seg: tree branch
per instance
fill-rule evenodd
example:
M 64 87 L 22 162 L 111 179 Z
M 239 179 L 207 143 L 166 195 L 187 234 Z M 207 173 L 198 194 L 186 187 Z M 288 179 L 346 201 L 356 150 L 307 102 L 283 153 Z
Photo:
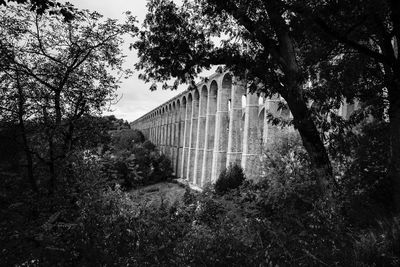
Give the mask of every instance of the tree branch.
M 39 48 L 43 55 L 48 58 L 58 63 L 63 65 L 64 63 L 61 61 L 55 58 L 46 52 L 43 46 L 43 44 L 41 38 L 39 26 L 38 15 L 36 15 L 35 18 L 35 22 L 36 32 L 35 36 L 37 39 L 39 46 Z
M 273 39 L 268 38 L 267 34 L 265 32 L 260 24 L 261 23 L 253 22 L 245 13 L 245 12 L 234 4 L 233 1 L 215 1 L 215 5 L 220 9 L 225 11 L 233 16 L 250 34 L 254 36 L 254 37 L 273 57 L 275 59 L 281 63 L 284 63 L 280 54 L 278 47 Z
M 382 63 L 393 64 L 393 60 L 387 57 L 380 53 L 375 51 L 364 45 L 356 41 L 349 39 L 347 35 L 343 35 L 338 31 L 334 29 L 327 24 L 324 19 L 314 14 L 302 6 L 288 5 L 284 5 L 287 9 L 301 15 L 306 19 L 312 22 L 325 32 L 325 33 L 341 43 L 346 45 L 361 53 L 370 57 Z M 345 31 L 349 33 L 349 30 Z

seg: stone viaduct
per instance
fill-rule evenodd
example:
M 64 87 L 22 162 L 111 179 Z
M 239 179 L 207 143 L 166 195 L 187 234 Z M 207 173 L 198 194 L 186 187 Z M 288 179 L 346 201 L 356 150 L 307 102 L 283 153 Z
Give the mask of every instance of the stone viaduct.
M 291 115 L 289 111 L 284 109 L 278 109 L 278 103 L 282 101 L 279 97 L 267 98 L 262 95 L 250 94 L 244 83 L 237 79 L 228 71 L 210 76 L 207 81 L 197 84 L 197 89 L 185 91 L 149 112 L 131 123 L 131 128 L 141 130 L 146 138 L 153 142 L 160 150 L 164 154 L 171 160 L 175 174 L 179 178 L 186 180 L 191 184 L 200 187 L 209 182 L 214 182 L 218 177 L 221 171 L 231 163 L 235 163 L 242 166 L 247 178 L 252 179 L 258 176 L 262 151 L 281 130 L 278 126 L 269 125 L 267 115 L 270 113 L 277 117 L 289 118 Z M 347 114 L 352 110 L 345 104 L 338 113 Z

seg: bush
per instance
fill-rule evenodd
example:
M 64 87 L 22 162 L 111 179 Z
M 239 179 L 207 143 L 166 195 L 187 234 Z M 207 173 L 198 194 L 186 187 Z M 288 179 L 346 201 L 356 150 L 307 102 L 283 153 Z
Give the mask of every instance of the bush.
M 150 140 L 147 140 L 143 142 L 143 147 L 148 150 L 151 151 L 155 151 L 156 149 L 156 145 L 151 142 Z
M 240 187 L 245 179 L 245 176 L 241 167 L 236 164 L 230 164 L 229 167 L 221 172 L 214 186 L 216 192 L 220 194 L 224 194 L 230 190 Z
M 370 140 L 366 131 L 360 142 L 364 154 L 360 151 L 350 165 L 343 165 L 341 177 L 337 176 L 339 187 L 344 192 L 335 192 L 336 201 L 332 207 L 322 200 L 307 156 L 297 135 L 293 133 L 282 135 L 268 148 L 264 156 L 262 177 L 256 182 L 246 180 L 240 167 L 232 164 L 222 172 L 215 185 L 205 188 L 202 193 L 194 193 L 188 186 L 181 202 L 172 205 L 162 201 L 159 207 L 145 203 L 147 196 L 142 194 L 144 201 L 139 201 L 123 189 L 163 181 L 171 177 L 172 173 L 169 160 L 157 150 L 150 141 L 132 143 L 129 147 L 117 148 L 101 156 L 94 150 L 77 151 L 69 157 L 59 176 L 60 185 L 54 197 L 12 194 L 8 187 L 1 191 L 0 217 L 5 218 L 0 233 L 0 243 L 6 245 L 0 251 L 0 265 L 9 266 L 19 265 L 62 266 L 273 266 L 398 266 L 400 262 L 400 219 L 396 218 L 378 220 L 378 224 L 355 224 L 361 217 L 352 215 L 357 212 L 372 218 L 368 221 L 377 221 L 373 214 L 359 208 L 353 203 L 366 199 L 372 203 L 380 187 L 374 187 L 374 181 L 381 182 L 385 157 L 377 155 L 373 148 L 387 146 L 376 137 Z M 345 166 L 351 166 L 348 172 L 344 171 Z M 380 130 L 372 127 L 371 132 Z
M 263 155 L 264 159 L 262 163 L 263 174 L 259 182 L 259 186 L 265 190 L 265 194 L 262 198 L 266 205 L 277 212 L 289 213 L 289 211 L 303 211 L 311 209 L 314 202 L 318 200 L 320 193 L 317 183 L 317 178 L 314 174 L 307 153 L 303 147 L 299 136 L 292 131 L 276 137 L 276 140 L 268 147 Z
M 339 181 L 343 194 L 346 199 L 346 206 L 347 214 L 352 223 L 361 227 L 367 227 L 375 224 L 376 218 L 383 218 L 389 216 L 394 210 L 394 205 L 392 197 L 392 184 L 388 174 L 390 147 L 388 133 L 388 123 L 376 122 L 372 122 L 362 126 L 362 134 L 357 135 L 353 138 L 349 163 L 344 167 L 344 174 Z
M 173 172 L 170 161 L 165 155 L 161 155 L 154 144 L 148 140 L 144 140 L 143 134 L 137 130 L 123 130 L 113 134 L 113 148 L 104 157 L 104 166 L 103 171 L 105 175 L 111 176 L 115 179 L 119 180 L 125 190 L 141 186 L 148 185 L 169 180 L 172 176 Z
M 134 158 L 129 151 L 124 151 L 117 154 L 106 153 L 100 158 L 99 162 L 101 165 L 101 173 L 102 177 L 109 180 L 114 182 L 114 184 L 119 184 L 126 190 L 134 188 L 140 185 L 144 184 L 145 178 L 142 174 L 137 163 Z
M 70 170 L 72 179 L 63 179 L 59 182 L 69 181 L 68 186 L 61 187 L 66 191 L 57 192 L 56 197 L 39 201 L 35 199 L 23 200 L 25 205 L 14 205 L 13 209 L 35 209 L 25 213 L 30 216 L 17 216 L 31 227 L 26 231 L 17 230 L 20 234 L 17 238 L 14 231 L 8 230 L 9 236 L 3 243 L 7 244 L 5 257 L 0 257 L 0 265 L 11 266 L 32 263 L 43 266 L 256 266 L 396 266 L 399 262 L 400 230 L 398 218 L 367 229 L 352 228 L 343 218 L 340 205 L 330 209 L 314 194 L 306 195 L 308 188 L 315 188 L 312 183 L 300 184 L 309 180 L 307 161 L 300 161 L 302 153 L 285 140 L 281 145 L 276 144 L 278 151 L 285 152 L 279 156 L 270 154 L 276 167 L 275 171 L 266 169 L 265 175 L 257 184 L 246 180 L 237 191 L 229 189 L 222 195 L 217 194 L 210 188 L 195 194 L 187 188 L 181 204 L 161 204 L 157 207 L 135 199 L 131 194 L 112 184 L 109 177 L 100 174 L 101 160 L 95 155 L 86 152 L 82 154 L 78 153 L 71 158 Z M 136 145 L 145 156 L 165 162 L 158 153 L 149 152 L 140 145 Z M 121 173 L 126 173 L 127 166 L 117 158 Z M 127 156 L 130 152 L 117 155 L 135 161 Z M 14 227 L 15 223 L 7 223 L 6 227 Z M 40 210 L 40 215 L 32 215 Z M 4 218 L 10 218 L 6 212 Z
M 400 266 L 400 217 L 396 217 L 392 219 L 384 221 L 379 221 L 377 226 L 366 231 L 360 234 L 356 237 L 355 248 L 355 253 L 357 262 L 362 263 L 366 266 Z
M 20 168 L 20 159 L 24 157 L 22 147 L 22 143 L 20 139 L 20 134 L 18 125 L 10 124 L 0 123 L 0 167 L 10 166 L 12 169 L 17 170 Z
M 112 131 L 112 142 L 115 149 L 120 150 L 130 149 L 131 148 L 133 144 L 139 144 L 144 142 L 145 138 L 142 132 L 138 130 L 130 129 L 126 129 L 122 130 Z
M 141 144 L 137 144 L 133 145 L 133 149 L 131 151 L 135 162 L 138 166 L 138 171 L 140 171 L 145 180 L 144 179 L 145 184 L 151 184 L 165 181 L 169 180 L 172 176 L 173 171 L 172 169 L 170 160 L 166 156 L 161 154 L 156 150 L 148 150 L 149 144 L 145 142 L 146 143 Z
M 255 182 L 249 182 L 242 186 L 239 197 L 234 197 L 233 201 L 241 205 L 245 218 L 252 221 L 253 228 L 252 232 L 258 232 L 261 240 L 268 248 L 268 260 L 280 266 L 305 266 L 334 265 L 338 262 L 346 266 L 346 259 L 351 258 L 350 240 L 346 234 L 346 224 L 340 211 L 342 206 L 329 207 L 320 196 L 316 180 L 309 161 L 307 153 L 305 152 L 297 135 L 289 132 L 279 137 L 267 149 L 264 155 L 263 168 L 263 175 Z

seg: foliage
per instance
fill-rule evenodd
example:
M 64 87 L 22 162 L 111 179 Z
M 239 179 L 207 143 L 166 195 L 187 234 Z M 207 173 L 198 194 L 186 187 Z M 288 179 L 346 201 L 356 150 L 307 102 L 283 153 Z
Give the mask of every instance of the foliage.
M 12 123 L 1 123 L 0 128 L 0 165 L 3 165 L 3 169 L 7 166 L 11 166 L 16 171 L 19 167 L 19 161 L 23 152 L 20 145 L 20 141 L 18 138 L 19 134 L 18 127 Z
M 257 218 L 255 225 L 263 241 L 268 248 L 268 257 L 271 261 L 280 265 L 299 265 L 303 266 L 334 265 L 339 261 L 341 266 L 350 264 L 347 260 L 351 255 L 351 240 L 348 235 L 344 218 L 341 212 L 341 203 L 330 204 L 320 197 L 313 170 L 310 166 L 310 162 L 307 154 L 301 144 L 297 133 L 290 131 L 276 138 L 275 142 L 269 145 L 263 156 L 263 175 L 254 183 L 247 183 L 241 188 L 239 197 L 233 198 L 244 207 L 246 216 L 253 216 Z
M 310 5 L 316 9 L 308 13 L 304 8 L 294 8 L 301 16 L 310 17 L 322 31 L 326 33 L 335 41 L 355 52 L 357 58 L 363 58 L 364 66 L 360 75 L 356 75 L 354 84 L 359 85 L 360 92 L 365 91 L 371 96 L 375 95 L 376 99 L 369 97 L 367 104 L 375 103 L 373 110 L 380 112 L 378 119 L 389 121 L 388 133 L 387 137 L 390 144 L 389 155 L 389 163 L 387 174 L 391 181 L 391 194 L 394 201 L 396 212 L 400 213 L 400 137 L 399 133 L 400 123 L 398 119 L 400 112 L 400 96 L 399 92 L 400 84 L 400 60 L 398 56 L 398 42 L 393 42 L 400 39 L 400 31 L 392 29 L 400 29 L 400 22 L 398 18 L 400 14 L 400 5 L 398 1 L 388 1 L 384 3 L 374 0 L 366 1 L 345 1 L 338 3 L 329 2 L 314 4 L 313 0 L 305 6 Z M 358 68 L 354 67 L 352 73 L 358 73 Z
M 363 232 L 356 237 L 355 246 L 355 254 L 357 261 L 368 266 L 395 266 L 400 264 L 400 256 L 398 252 L 400 249 L 400 222 L 398 216 L 390 220 L 378 221 L 378 225 Z
M 399 28 L 400 4 L 396 1 L 361 0 L 351 1 L 293 1 L 275 0 L 268 1 L 254 0 L 185 0 L 180 4 L 166 0 L 153 0 L 148 2 L 148 12 L 138 40 L 131 46 L 139 51 L 139 62 L 134 66 L 143 73 L 139 76 L 146 82 L 153 82 L 152 90 L 157 88 L 156 83 L 163 82 L 162 87 L 175 89 L 180 83 L 190 83 L 190 87 L 196 87 L 195 78 L 204 70 L 216 65 L 224 65 L 224 70 L 233 73 L 238 79 L 245 78 L 250 92 L 264 93 L 268 96 L 278 93 L 285 101 L 293 116 L 292 123 L 299 132 L 315 172 L 321 173 L 314 176 L 318 181 L 321 192 L 330 198 L 335 183 L 332 164 L 324 145 L 335 139 L 343 138 L 344 132 L 371 115 L 378 120 L 389 120 L 388 137 L 390 141 L 388 175 L 391 180 L 394 205 L 400 203 L 400 94 L 400 60 L 398 53 Z M 336 116 L 340 105 L 360 101 L 362 108 L 349 121 L 346 113 L 344 117 Z M 175 78 L 174 84 L 167 84 L 171 78 Z
M 147 140 L 143 142 L 143 147 L 148 150 L 151 151 L 157 150 L 156 149 L 156 145 L 151 142 L 150 140 Z
M 345 93 L 344 87 L 337 87 L 333 90 L 311 85 L 325 84 L 325 80 L 310 75 L 314 69 L 318 72 L 331 58 L 344 53 L 337 42 L 333 42 L 325 35 L 315 36 L 315 31 L 311 30 L 306 20 L 289 9 L 291 2 L 275 0 L 267 3 L 263 1 L 235 1 L 189 0 L 183 1 L 182 5 L 178 5 L 172 1 L 156 0 L 148 2 L 148 13 L 144 22 L 144 29 L 139 32 L 139 40 L 131 46 L 139 51 L 139 62 L 134 66 L 142 72 L 141 78 L 148 82 L 164 82 L 163 88 L 175 88 L 181 83 L 189 83 L 195 88 L 195 79 L 203 69 L 209 69 L 214 65 L 225 65 L 223 70 L 246 82 L 250 93 L 264 93 L 267 98 L 278 94 L 284 99 L 293 116 L 292 124 L 298 129 L 313 168 L 321 175 L 315 175 L 322 194 L 329 196 L 334 183 L 331 164 L 325 147 L 322 133 L 326 132 L 330 127 L 328 116 L 313 116 L 313 111 L 309 106 L 311 99 L 323 103 L 328 114 L 332 113 L 339 107 Z M 172 78 L 176 79 L 173 85 L 166 84 Z M 157 88 L 153 83 L 151 89 Z
M 73 14 L 74 10 L 71 4 L 62 4 L 56 1 L 50 0 L 0 0 L 0 6 L 2 5 L 6 6 L 8 2 L 12 2 L 20 4 L 26 4 L 30 3 L 29 8 L 32 11 L 34 11 L 39 14 L 42 14 L 47 11 L 51 14 L 58 13 L 63 15 L 66 21 L 68 21 L 72 20 L 74 16 Z
M 339 161 L 343 163 L 339 167 L 342 172 L 341 179 L 338 181 L 342 195 L 345 196 L 349 219 L 354 225 L 367 226 L 375 223 L 375 218 L 379 218 L 389 216 L 393 209 L 394 204 L 391 195 L 392 183 L 388 176 L 389 160 L 388 125 L 386 122 L 373 121 L 359 126 L 356 134 L 351 133 L 349 138 L 353 145 L 347 147 L 347 153 L 341 153 L 342 157 Z
M 144 181 L 146 184 L 150 184 L 168 180 L 172 178 L 172 174 L 173 172 L 170 161 L 167 157 L 156 150 L 154 145 L 149 144 L 149 141 L 143 143 L 135 144 L 132 149 L 135 160 L 139 167 L 138 169 L 143 175 L 147 179 Z
M 245 176 L 242 168 L 236 164 L 230 164 L 228 167 L 221 172 L 214 186 L 216 192 L 220 194 L 224 194 L 230 190 L 235 189 L 241 186 L 245 179 Z
M 263 174 L 259 182 L 265 189 L 265 194 L 267 197 L 263 200 L 274 209 L 279 210 L 284 208 L 286 211 L 291 210 L 296 210 L 309 209 L 317 198 L 318 194 L 318 188 L 316 184 L 316 179 L 313 179 L 313 171 L 310 165 L 309 159 L 307 154 L 302 146 L 297 133 L 289 131 L 289 132 L 276 137 L 273 143 L 269 145 L 263 155 Z
M 136 67 L 145 71 L 140 77 L 147 81 L 165 81 L 171 76 L 179 78 L 176 83 L 192 81 L 201 69 L 222 63 L 240 75 L 246 70 L 250 90 L 262 90 L 268 94 L 278 92 L 286 99 L 294 117 L 294 126 L 299 128 L 304 147 L 295 133 L 279 136 L 263 156 L 263 175 L 256 182 L 243 180 L 243 172 L 239 167 L 230 166 L 216 186 L 217 195 L 210 187 L 195 195 L 188 187 L 181 204 L 168 205 L 164 203 L 155 208 L 135 201 L 126 189 L 167 180 L 172 174 L 170 163 L 140 132 L 129 130 L 117 131 L 128 126 L 112 117 L 106 119 L 92 116 L 103 108 L 117 86 L 117 81 L 105 66 L 120 68 L 122 59 L 119 48 L 120 39 L 112 34 L 136 31 L 131 17 L 128 24 L 120 25 L 111 20 L 101 22 L 98 13 L 78 12 L 75 21 L 65 25 L 57 14 L 53 17 L 46 13 L 42 18 L 19 7 L 3 9 L 0 24 L 2 28 L 0 73 L 2 90 L 0 96 L 1 119 L 10 129 L 0 129 L 0 135 L 17 134 L 15 143 L 0 144 L 16 158 L 22 150 L 34 156 L 35 173 L 44 177 L 49 166 L 57 166 L 58 187 L 52 195 L 31 192 L 18 173 L 0 168 L 1 185 L 0 190 L 0 265 L 81 266 L 197 266 L 201 265 L 212 266 L 398 266 L 400 261 L 400 233 L 399 218 L 390 214 L 393 201 L 387 194 L 394 185 L 388 180 L 389 165 L 393 163 L 393 133 L 397 96 L 392 94 L 399 77 L 394 51 L 389 53 L 398 22 L 391 17 L 395 1 L 382 4 L 372 0 L 358 6 L 359 1 L 268 1 L 218 1 L 204 0 L 185 1 L 180 8 L 170 1 L 156 0 L 149 2 L 149 11 L 138 42 L 133 46 L 139 49 L 141 60 Z M 313 168 L 313 141 L 328 143 L 337 186 L 332 192 L 333 202 L 321 197 L 318 183 L 325 176 Z M 363 100 L 363 108 L 348 120 L 334 115 L 343 98 Z M 97 151 L 98 144 L 108 143 L 110 126 L 114 130 L 109 147 Z M 94 43 L 105 36 L 107 45 L 98 50 Z M 73 64 L 84 59 L 85 49 L 93 50 L 79 66 Z M 303 121 L 310 130 L 317 127 L 319 131 L 304 132 Z M 215 45 L 214 38 L 222 36 L 221 46 Z M 65 40 L 73 46 L 64 49 L 62 45 Z M 318 156 L 324 157 L 324 149 L 320 148 Z M 306 106 L 308 100 L 314 100 L 312 107 Z M 373 122 L 363 120 L 372 114 Z M 40 33 L 35 31 L 35 25 L 40 26 Z M 321 33 L 321 29 L 336 41 Z M 24 135 L 29 146 L 24 147 Z M 87 19 L 95 24 L 85 25 Z M 77 37 L 70 43 L 69 36 Z M 386 84 L 388 91 L 380 90 Z M 359 122 L 367 123 L 353 128 Z
M 125 153 L 122 153 L 118 155 L 113 155 L 108 151 L 101 157 L 102 175 L 103 177 L 107 177 L 113 179 L 125 189 L 130 189 L 139 185 L 143 184 L 146 179 L 138 169 L 140 168 L 136 163 L 132 157 Z
M 110 122 L 106 117 L 94 116 L 86 115 L 78 119 L 75 123 L 75 129 L 72 140 L 74 147 L 79 150 L 86 149 L 90 149 L 95 148 L 100 146 L 107 147 L 111 141 L 111 137 L 109 131 L 112 126 Z
M 349 265 L 353 266 L 383 262 L 391 266 L 396 265 L 399 255 L 391 252 L 397 246 L 398 232 L 395 230 L 388 234 L 389 230 L 382 230 L 376 225 L 375 221 L 385 221 L 392 216 L 385 208 L 389 208 L 387 197 L 389 192 L 387 186 L 388 179 L 383 176 L 379 178 L 384 173 L 387 166 L 387 157 L 383 156 L 387 150 L 387 146 L 382 125 L 374 123 L 363 126 L 362 135 L 352 135 L 359 142 L 354 142 L 354 147 L 348 149 L 353 151 L 353 160 L 336 165 L 339 169 L 335 170 L 338 186 L 335 192 L 336 197 L 334 205 L 328 205 L 324 200 L 320 198 L 308 157 L 298 140 L 299 136 L 293 131 L 276 138 L 275 142 L 268 147 L 265 156 L 263 177 L 256 183 L 247 185 L 241 189 L 242 198 L 251 210 L 259 216 L 265 217 L 267 221 L 262 221 L 262 232 L 271 245 L 269 252 L 270 258 L 279 263 L 302 265 Z M 382 231 L 387 231 L 381 236 L 380 245 L 371 246 L 375 237 Z M 388 228 L 396 229 L 396 222 L 389 219 Z M 293 263 L 293 259 L 301 259 Z M 367 179 L 370 173 L 372 179 Z M 345 174 L 342 170 L 349 170 Z M 374 252 L 370 253 L 372 247 Z
M 130 193 L 122 190 L 118 185 L 119 181 L 103 173 L 103 159 L 93 152 L 76 153 L 69 164 L 64 169 L 65 178 L 60 180 L 66 185 L 51 198 L 40 196 L 17 196 L 17 200 L 11 198 L 11 190 L 7 187 L 7 196 L 0 202 L 2 215 L 9 220 L 0 238 L 6 246 L 2 251 L 1 264 L 12 265 L 33 262 L 41 266 L 70 265 L 86 266 L 90 265 L 193 266 L 205 265 L 210 266 L 294 266 L 372 266 L 376 264 L 395 267 L 399 260 L 399 245 L 400 235 L 398 219 L 385 220 L 381 218 L 380 223 L 363 228 L 348 223 L 342 197 L 338 198 L 334 206 L 327 206 L 316 192 L 314 179 L 308 177 L 312 171 L 308 166 L 307 155 L 300 145 L 296 135 L 290 133 L 272 146 L 276 152 L 268 151 L 269 158 L 265 159 L 266 173 L 257 183 L 246 181 L 236 190 L 229 190 L 224 195 L 216 194 L 210 185 L 201 194 L 195 193 L 188 188 L 181 202 L 173 204 L 161 202 L 160 206 L 150 206 L 143 202 L 137 202 Z M 29 228 L 22 223 L 26 216 L 17 216 L 18 212 L 28 214 Z M 134 144 L 144 155 L 142 144 Z M 15 231 L 21 233 L 19 239 L 14 235 Z
M 64 258 L 59 258 L 59 253 L 66 252 L 65 248 L 74 244 L 73 237 L 68 234 L 71 229 L 76 227 L 75 220 L 78 214 L 77 205 L 83 196 L 93 195 L 109 183 L 99 177 L 99 167 L 94 158 L 85 158 L 83 153 L 75 153 L 69 166 L 65 166 L 65 174 L 60 181 L 61 185 L 55 195 L 37 194 L 27 189 L 27 182 L 17 175 L 10 180 L 2 174 L 2 184 L 8 190 L 0 192 L 4 198 L 1 202 L 1 221 L 2 233 L 1 237 L 2 253 L 0 266 L 8 266 L 17 264 L 26 265 L 40 265 L 49 266 L 48 261 L 57 262 L 61 265 L 68 265 L 73 255 L 66 253 Z
M 64 175 L 65 170 L 64 167 L 69 165 L 70 161 L 74 159 L 76 153 L 81 153 L 78 151 L 85 151 L 89 155 L 94 155 L 99 156 L 106 150 L 111 140 L 111 137 L 108 132 L 110 127 L 109 121 L 106 118 L 86 115 L 75 121 L 74 132 L 71 140 L 74 148 L 63 161 L 59 161 L 58 169 L 60 174 L 60 180 Z M 23 135 L 21 132 L 21 128 L 18 124 L 3 122 L 0 132 L 1 147 L 0 154 L 0 168 L 6 169 L 10 166 L 23 177 L 27 177 L 27 161 L 24 154 L 23 139 Z M 35 179 L 40 191 L 45 192 L 47 191 L 48 172 L 46 163 L 36 158 L 33 162 L 33 166 L 35 173 Z M 26 122 L 26 130 L 29 134 L 30 146 L 31 150 L 43 150 L 43 145 L 37 135 L 40 135 L 42 129 L 38 129 L 36 123 Z
M 112 132 L 113 146 L 118 150 L 132 149 L 132 146 L 137 143 L 142 143 L 146 140 L 145 139 L 144 135 L 140 131 L 132 129 L 123 129 L 125 130 L 121 130 Z
M 145 140 L 143 133 L 137 130 L 123 129 L 124 130 L 112 131 L 110 150 L 105 153 L 102 157 L 102 171 L 104 176 L 108 177 L 112 177 L 120 182 L 124 189 L 130 189 L 135 187 L 157 183 L 171 179 L 173 171 L 172 169 L 170 160 L 164 155 L 160 154 L 155 145 L 148 140 Z
M 104 19 L 97 12 L 81 11 L 76 10 L 72 21 L 65 22 L 60 14 L 46 12 L 41 15 L 27 10 L 21 5 L 11 5 L 1 10 L 0 28 L 2 57 L 0 65 L 1 86 L 0 101 L 0 117 L 5 121 L 17 123 L 19 127 L 30 179 L 34 189 L 36 181 L 33 171 L 35 162 L 40 161 L 48 170 L 49 183 L 48 190 L 53 192 L 60 169 L 56 168 L 73 151 L 74 145 L 83 146 L 89 145 L 78 141 L 84 132 L 75 133 L 76 128 L 84 129 L 84 120 L 100 113 L 115 96 L 115 91 L 119 86 L 120 79 L 115 75 L 129 75 L 130 71 L 122 67 L 124 56 L 121 49 L 122 41 L 121 36 L 128 32 L 134 33 L 136 29 L 134 25 L 135 19 L 128 14 L 127 23 L 118 24 L 116 20 Z

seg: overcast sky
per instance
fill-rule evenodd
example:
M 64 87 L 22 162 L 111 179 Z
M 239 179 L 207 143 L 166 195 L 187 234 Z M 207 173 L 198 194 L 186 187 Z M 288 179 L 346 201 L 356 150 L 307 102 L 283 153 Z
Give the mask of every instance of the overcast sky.
M 124 80 L 118 93 L 122 98 L 116 105 L 112 106 L 113 111 L 112 113 L 118 118 L 122 118 L 129 121 L 132 121 L 138 118 L 186 89 L 186 85 L 180 87 L 178 91 L 163 90 L 159 89 L 156 91 L 151 92 L 149 88 L 151 84 L 146 84 L 137 78 L 139 73 L 136 70 L 134 74 L 131 78 Z M 146 7 L 147 0 L 70 0 L 65 2 L 70 2 L 76 7 L 82 9 L 87 9 L 98 12 L 106 17 L 118 19 L 125 19 L 123 13 L 129 10 L 137 18 L 140 26 L 144 19 L 147 10 Z M 130 51 L 128 48 L 129 44 L 128 41 L 125 45 L 124 50 L 127 56 L 126 62 L 126 66 L 133 69 L 133 64 L 138 60 L 137 58 L 136 51 Z

